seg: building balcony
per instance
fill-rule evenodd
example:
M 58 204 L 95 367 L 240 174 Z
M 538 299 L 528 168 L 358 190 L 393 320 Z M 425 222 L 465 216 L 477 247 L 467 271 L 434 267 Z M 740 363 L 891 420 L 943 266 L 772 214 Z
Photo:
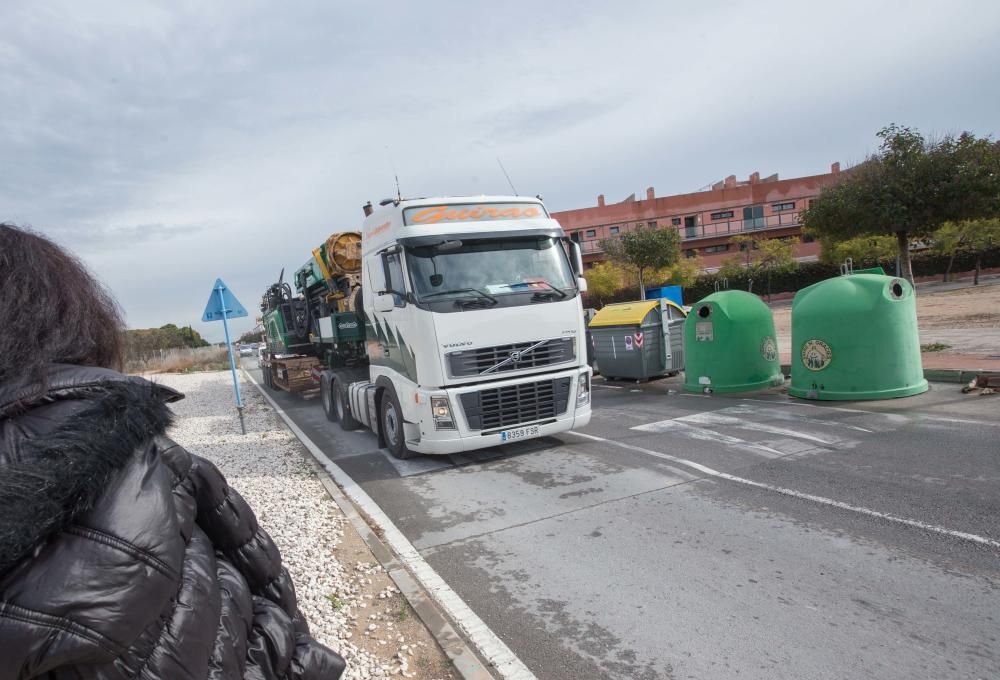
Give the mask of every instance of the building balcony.
M 731 236 L 744 233 L 802 227 L 798 212 L 787 212 L 751 219 L 723 220 L 690 226 L 674 226 L 679 232 L 683 243 L 707 239 Z M 605 252 L 600 243 L 600 239 L 593 239 L 580 242 L 582 254 L 597 254 Z

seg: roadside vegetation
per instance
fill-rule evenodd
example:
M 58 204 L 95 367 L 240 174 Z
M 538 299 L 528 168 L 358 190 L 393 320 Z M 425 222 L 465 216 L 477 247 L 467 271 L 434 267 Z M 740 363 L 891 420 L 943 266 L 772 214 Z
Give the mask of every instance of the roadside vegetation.
M 202 338 L 199 333 L 190 327 L 179 327 L 173 324 L 167 324 L 158 328 L 140 329 L 131 329 L 126 332 L 126 344 L 125 367 L 128 373 L 149 373 L 223 370 L 229 368 L 228 352 L 225 347 L 213 346 Z
M 970 225 L 976 235 L 992 220 L 1000 217 L 1000 143 L 965 132 L 959 135 L 946 135 L 938 139 L 928 139 L 916 130 L 894 124 L 879 130 L 880 148 L 861 163 L 845 171 L 842 179 L 822 191 L 800 215 L 806 232 L 834 242 L 863 237 L 893 237 L 896 241 L 901 276 L 913 282 L 910 253 L 912 240 L 935 239 L 935 234 L 949 222 Z M 978 239 L 971 237 L 965 243 L 978 243 Z

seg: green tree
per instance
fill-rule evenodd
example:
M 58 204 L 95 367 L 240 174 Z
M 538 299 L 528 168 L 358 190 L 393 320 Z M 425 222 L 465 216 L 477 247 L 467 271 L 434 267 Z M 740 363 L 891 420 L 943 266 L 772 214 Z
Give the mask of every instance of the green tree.
M 812 205 L 801 213 L 802 222 L 810 232 L 841 241 L 859 236 L 891 234 L 895 237 L 902 276 L 913 281 L 909 247 L 911 239 L 926 237 L 945 221 L 994 217 L 1000 215 L 1000 146 L 988 138 L 978 138 L 968 133 L 928 141 L 917 131 L 903 126 L 891 125 L 879 131 L 880 148 L 862 163 L 848 170 L 841 181 L 823 189 Z
M 978 286 L 983 252 L 1000 247 L 1000 219 L 981 219 L 945 222 L 933 235 L 933 250 L 949 257 L 949 262 L 943 280 L 949 280 L 955 256 L 962 252 L 973 253 L 976 259 L 974 278 L 974 284 Z
M 242 334 L 238 340 L 239 343 L 243 344 L 263 342 L 263 329 L 255 329 Z
M 735 279 L 747 277 L 750 270 L 750 264 L 745 261 L 744 256 L 740 255 L 734 255 L 724 258 L 721 262 L 720 266 L 716 273 L 716 277 L 720 279 Z
M 681 258 L 666 270 L 665 275 L 662 279 L 665 285 L 677 285 L 683 288 L 693 286 L 704 267 L 702 260 L 696 256 L 692 258 Z
M 621 267 L 613 262 L 601 262 L 583 273 L 588 285 L 588 295 L 594 298 L 603 306 L 605 298 L 610 298 L 624 287 L 624 273 Z
M 887 262 L 895 259 L 898 251 L 895 237 L 890 235 L 860 236 L 846 240 L 838 241 L 828 237 L 820 237 L 821 246 L 820 261 L 827 264 L 841 264 L 850 258 L 856 266 L 864 262 Z
M 609 259 L 625 268 L 635 271 L 638 276 L 640 299 L 645 299 L 645 273 L 669 267 L 675 264 L 680 259 L 680 237 L 678 231 L 672 228 L 640 228 L 617 237 L 602 239 L 601 245 Z
M 748 281 L 748 291 L 752 292 L 754 280 L 766 279 L 768 297 L 770 300 L 772 275 L 796 269 L 799 265 L 794 256 L 794 247 L 799 239 L 779 238 L 767 238 L 759 233 L 747 233 L 734 236 L 731 241 L 743 250 L 743 255 L 726 258 L 719 270 L 719 275 L 723 278 L 738 278 L 744 275 Z

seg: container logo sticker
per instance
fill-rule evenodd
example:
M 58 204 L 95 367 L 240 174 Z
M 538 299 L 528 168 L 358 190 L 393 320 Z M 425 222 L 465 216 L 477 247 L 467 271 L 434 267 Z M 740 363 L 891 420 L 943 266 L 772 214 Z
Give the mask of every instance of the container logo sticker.
M 760 352 L 762 357 L 767 361 L 774 361 L 777 357 L 777 346 L 774 338 L 770 336 L 765 336 L 760 345 Z
M 696 341 L 700 342 L 705 341 L 713 341 L 714 334 L 713 329 L 713 323 L 709 321 L 710 322 L 696 322 L 695 329 Z
M 625 344 L 625 348 L 628 352 L 633 350 L 633 339 L 631 335 L 627 335 L 624 339 Z
M 821 340 L 817 339 L 810 339 L 804 343 L 801 352 L 801 357 L 803 365 L 808 369 L 814 371 L 818 371 L 822 370 L 828 366 L 832 359 L 832 350 L 828 344 Z
M 634 343 L 636 348 L 640 350 L 643 346 L 644 340 L 643 332 L 639 331 L 634 334 Z

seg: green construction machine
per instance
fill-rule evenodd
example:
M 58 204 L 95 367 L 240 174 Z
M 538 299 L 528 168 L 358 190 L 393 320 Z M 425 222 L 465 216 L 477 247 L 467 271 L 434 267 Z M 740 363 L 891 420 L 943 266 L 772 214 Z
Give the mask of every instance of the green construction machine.
M 312 251 L 312 257 L 294 273 L 293 286 L 284 281 L 283 271 L 277 283 L 271 285 L 263 295 L 260 307 L 266 349 L 260 359 L 265 386 L 296 392 L 316 388 L 319 372 L 324 367 L 335 368 L 367 366 L 361 291 L 361 234 L 357 232 L 337 232 Z

